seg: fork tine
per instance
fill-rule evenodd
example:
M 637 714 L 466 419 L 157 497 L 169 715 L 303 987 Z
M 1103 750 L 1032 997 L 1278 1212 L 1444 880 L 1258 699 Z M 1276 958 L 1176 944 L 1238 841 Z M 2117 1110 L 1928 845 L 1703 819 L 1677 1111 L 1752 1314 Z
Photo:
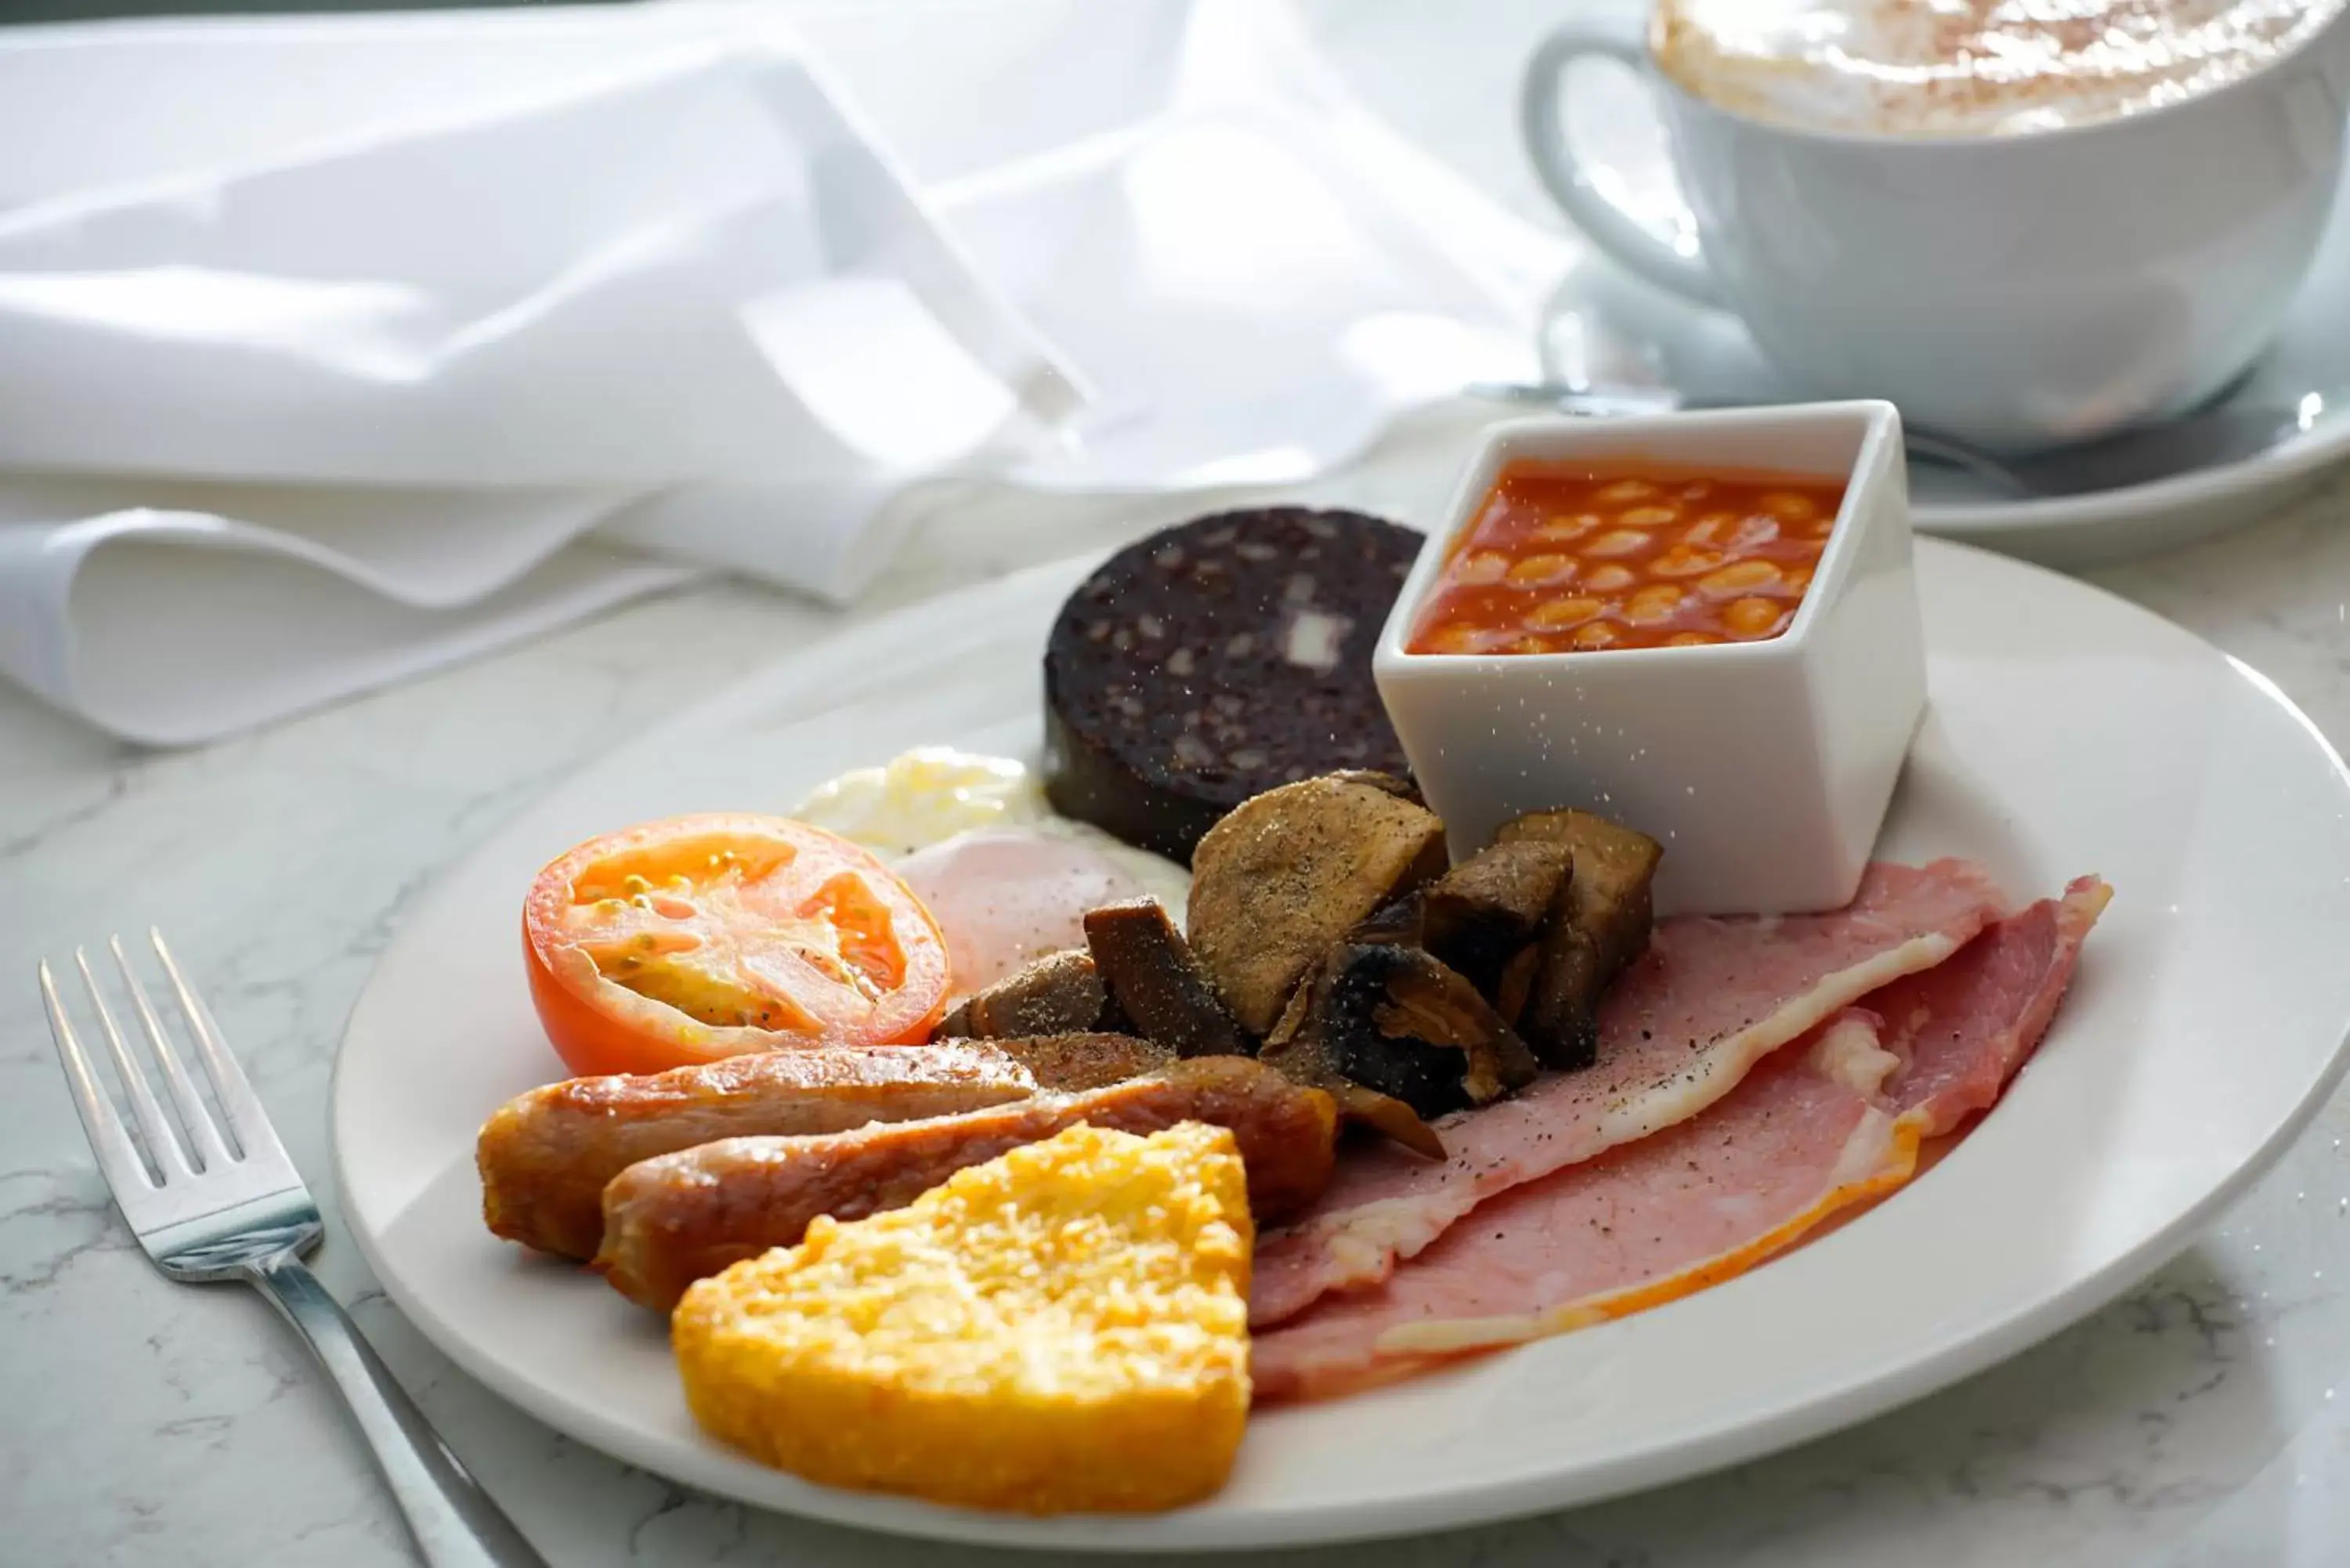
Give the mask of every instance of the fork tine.
M 194 1168 L 170 1126 L 142 1069 L 127 1046 L 105 1001 L 83 949 L 76 948 L 75 958 L 112 1055 L 152 1165 L 161 1181 L 167 1184 L 177 1175 L 192 1175 Z
M 50 968 L 45 961 L 38 965 L 39 981 L 58 1054 L 91 1147 L 120 1207 L 138 1194 L 152 1192 L 156 1186 L 106 1092 L 98 1084 L 88 1059 L 60 1002 Z
M 260 1101 L 225 1044 L 207 1008 L 182 975 L 159 929 L 150 927 L 149 938 L 172 986 L 183 1016 L 187 1019 L 234 1137 L 247 1159 L 266 1158 L 290 1163 Z
M 160 1063 L 182 1126 L 192 1142 L 202 1169 L 215 1169 L 232 1158 L 210 1113 L 182 1064 L 168 1033 L 164 1030 L 139 976 L 129 961 L 118 935 L 109 937 L 109 945 L 149 1044 Z

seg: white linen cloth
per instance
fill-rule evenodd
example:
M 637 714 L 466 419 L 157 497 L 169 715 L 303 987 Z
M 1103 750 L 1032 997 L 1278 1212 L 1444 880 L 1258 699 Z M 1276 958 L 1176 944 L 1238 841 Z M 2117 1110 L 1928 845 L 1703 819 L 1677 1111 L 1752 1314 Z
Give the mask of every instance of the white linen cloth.
M 953 472 L 1046 489 L 1151 489 L 1305 477 L 1353 455 L 1401 410 L 1474 379 L 1531 376 L 1538 301 L 1566 254 L 1376 124 L 1326 73 L 1283 8 L 1262 0 L 922 0 L 890 6 L 725 5 L 56 27 L 0 36 L 0 672 L 121 736 L 165 744 L 206 739 L 468 654 L 713 567 L 754 574 L 837 601 L 857 594 L 897 544 L 876 522 L 908 481 Z

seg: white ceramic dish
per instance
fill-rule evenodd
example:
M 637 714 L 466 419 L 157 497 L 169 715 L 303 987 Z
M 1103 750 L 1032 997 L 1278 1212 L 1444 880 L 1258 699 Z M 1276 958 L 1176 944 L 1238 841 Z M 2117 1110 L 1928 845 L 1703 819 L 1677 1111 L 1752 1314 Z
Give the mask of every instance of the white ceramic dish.
M 400 1309 L 466 1371 L 557 1429 L 666 1477 L 754 1504 L 902 1533 L 1044 1547 L 1193 1551 L 1405 1533 L 1556 1508 L 1719 1467 L 1862 1418 L 1979 1369 L 2087 1313 L 2175 1252 L 2278 1155 L 2340 1075 L 2350 1017 L 2350 775 L 2312 728 L 2258 676 L 2152 616 L 2063 577 L 1928 541 L 1918 549 L 1933 703 L 1887 824 L 1883 852 L 1906 859 L 1953 849 L 1981 857 L 2020 894 L 2097 870 L 2118 890 L 2045 1047 L 1981 1127 L 1909 1189 L 1814 1244 L 1692 1299 L 1362 1397 L 1272 1414 L 1253 1424 L 1231 1487 L 1208 1506 L 1159 1517 L 1035 1519 L 976 1515 L 804 1485 L 703 1440 L 686 1415 L 661 1328 L 586 1274 L 494 1242 L 481 1227 L 472 1156 L 475 1127 L 504 1097 L 558 1075 L 525 995 L 515 910 L 541 863 L 588 834 L 645 817 L 701 807 L 785 808 L 815 780 L 927 741 L 1015 753 L 1038 746 L 1036 664 L 1051 615 L 1088 564 L 1050 566 L 922 607 L 770 670 L 586 772 L 509 825 L 409 912 L 353 1012 L 333 1088 L 332 1126 L 340 1195 L 358 1242 Z
M 1925 670 L 1898 418 L 1890 403 L 1864 401 L 1621 420 L 1538 419 L 1491 428 L 1466 469 L 1441 525 L 1407 580 L 1373 654 L 1379 692 L 1430 805 L 1443 820 L 1456 858 L 1483 847 L 1500 825 L 1526 813 L 1601 802 L 1667 846 L 1654 891 L 1658 913 L 1797 912 L 1843 907 L 1857 888 L 1925 701 Z M 1781 636 L 1755 643 L 1546 654 L 1410 654 L 1405 649 L 1461 532 L 1475 524 L 1507 464 L 1652 462 L 1696 472 L 1769 472 L 1835 480 L 1846 487 L 1833 533 L 1795 618 Z
M 2325 234 L 2272 344 L 2221 399 L 2225 406 L 2280 412 L 2276 440 L 2255 452 L 2149 483 L 2060 498 L 2015 501 L 1951 471 L 1920 465 L 1912 471 L 1913 519 L 1918 530 L 2072 570 L 2188 544 L 2255 523 L 2350 459 L 2350 189 L 2337 189 Z M 1800 394 L 1766 364 L 1744 326 L 1724 312 L 1698 307 L 1627 275 L 1612 263 L 1592 256 L 1570 271 L 1553 296 L 1544 337 L 1544 379 L 1577 384 L 1659 386 L 1698 400 L 1768 403 L 1795 400 Z M 1649 107 L 1632 85 L 1602 78 L 1593 81 L 1572 118 L 1578 140 L 1601 149 L 1625 183 L 1627 202 L 1659 234 L 1685 233 L 1689 221 Z

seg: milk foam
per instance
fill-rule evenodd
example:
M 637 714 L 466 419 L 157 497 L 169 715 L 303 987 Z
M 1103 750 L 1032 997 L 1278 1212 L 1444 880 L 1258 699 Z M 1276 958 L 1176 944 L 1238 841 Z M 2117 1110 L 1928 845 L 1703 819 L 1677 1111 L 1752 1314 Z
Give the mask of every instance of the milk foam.
M 1652 42 L 1660 68 L 1686 90 L 1737 112 L 1794 126 L 1847 133 L 1929 136 L 2014 134 L 2079 125 L 2159 108 L 2248 76 L 2292 51 L 2324 26 L 2350 0 L 1660 0 Z

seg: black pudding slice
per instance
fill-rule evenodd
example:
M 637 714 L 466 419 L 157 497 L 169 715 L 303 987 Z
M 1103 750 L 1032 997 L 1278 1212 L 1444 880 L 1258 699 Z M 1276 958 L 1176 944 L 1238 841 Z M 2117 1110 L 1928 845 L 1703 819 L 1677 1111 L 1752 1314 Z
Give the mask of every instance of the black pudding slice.
M 1155 534 L 1109 558 L 1066 602 L 1050 635 L 1045 664 L 1046 794 L 1057 812 L 1094 824 L 1129 843 L 1184 862 L 1207 829 L 1242 801 L 1281 784 L 1336 770 L 1372 769 L 1403 775 L 1407 763 L 1371 680 L 1371 651 L 1424 539 L 1415 531 L 1362 514 L 1284 507 L 1216 514 Z

